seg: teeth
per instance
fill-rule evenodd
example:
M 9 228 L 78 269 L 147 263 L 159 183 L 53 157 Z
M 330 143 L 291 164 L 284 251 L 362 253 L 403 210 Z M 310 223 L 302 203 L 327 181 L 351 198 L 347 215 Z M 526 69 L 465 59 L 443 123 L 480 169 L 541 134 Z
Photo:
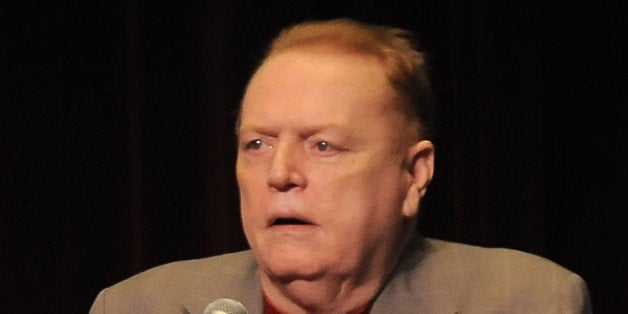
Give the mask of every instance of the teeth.
M 274 225 L 301 225 L 308 224 L 307 222 L 296 218 L 279 218 L 275 220 Z

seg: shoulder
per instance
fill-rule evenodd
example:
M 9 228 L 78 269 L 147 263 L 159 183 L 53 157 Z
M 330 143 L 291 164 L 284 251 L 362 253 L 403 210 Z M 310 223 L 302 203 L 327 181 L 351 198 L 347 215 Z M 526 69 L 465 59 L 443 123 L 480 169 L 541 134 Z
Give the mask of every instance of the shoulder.
M 435 279 L 431 283 L 441 284 L 458 306 L 464 309 L 472 309 L 484 311 L 502 311 L 515 312 L 535 310 L 541 312 L 579 312 L 581 308 L 585 312 L 590 306 L 588 291 L 585 283 L 580 276 L 550 260 L 530 253 L 504 248 L 490 248 L 425 238 L 415 252 L 423 255 L 414 260 L 421 260 L 411 266 L 413 276 L 429 276 Z
M 254 259 L 251 251 L 243 251 L 232 253 L 205 258 L 172 262 L 152 268 L 131 277 L 112 287 L 143 287 L 149 284 L 153 286 L 167 285 L 171 287 L 174 284 L 189 284 L 189 280 L 199 276 L 206 277 L 227 277 L 234 274 L 241 274 L 243 270 L 254 266 Z
M 449 289 L 459 302 L 473 308 L 479 307 L 487 310 L 506 309 L 512 312 L 529 311 L 533 309 L 546 312 L 578 312 L 582 309 L 586 310 L 590 306 L 588 293 L 586 285 L 580 276 L 550 260 L 540 256 L 516 250 L 503 248 L 490 248 L 431 239 L 427 239 L 427 246 L 431 248 L 434 255 L 447 269 L 441 268 L 445 277 L 451 285 Z
M 433 258 L 445 265 L 452 266 L 448 272 L 452 275 L 471 277 L 480 276 L 487 279 L 495 277 L 500 280 L 516 279 L 519 284 L 535 285 L 541 283 L 546 285 L 550 282 L 559 282 L 573 276 L 577 276 L 576 274 L 549 259 L 536 255 L 516 250 L 504 248 L 491 248 L 433 239 L 426 239 L 426 246 Z
M 427 238 L 425 241 L 425 247 L 435 259 L 442 259 L 444 263 L 451 264 L 469 269 L 470 268 L 480 271 L 484 271 L 502 273 L 528 273 L 541 275 L 564 276 L 572 272 L 548 259 L 532 254 L 516 250 L 505 248 L 491 248 Z
M 115 312 L 119 310 L 146 311 L 156 307 L 163 309 L 171 309 L 180 308 L 184 300 L 201 290 L 211 296 L 213 286 L 222 286 L 224 282 L 244 282 L 249 281 L 253 278 L 257 268 L 253 255 L 250 251 L 238 252 L 200 259 L 173 262 L 152 268 L 131 277 L 101 291 L 92 307 L 92 313 L 105 312 Z

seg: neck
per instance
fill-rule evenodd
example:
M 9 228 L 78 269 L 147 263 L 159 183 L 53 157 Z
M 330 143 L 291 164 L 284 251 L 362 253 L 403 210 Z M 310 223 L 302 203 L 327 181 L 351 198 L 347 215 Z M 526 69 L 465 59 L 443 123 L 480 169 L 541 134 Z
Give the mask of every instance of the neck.
M 271 282 L 267 279 L 262 278 L 262 285 L 265 293 L 269 300 L 283 312 L 288 313 L 348 313 L 366 305 L 371 301 L 381 287 L 383 280 L 372 280 L 372 282 L 355 283 L 350 280 L 327 280 L 323 279 L 311 280 L 294 280 L 287 282 Z
M 272 278 L 261 271 L 261 282 L 264 293 L 273 304 L 284 313 L 349 313 L 367 305 L 374 299 L 394 270 L 405 247 L 409 240 L 409 236 L 401 241 L 401 245 L 398 250 L 387 256 L 388 261 L 384 263 L 390 266 L 381 268 L 381 272 L 371 272 L 366 276 L 350 276 L 344 277 L 336 275 L 324 276 L 314 279 L 294 279 L 288 280 L 280 278 Z

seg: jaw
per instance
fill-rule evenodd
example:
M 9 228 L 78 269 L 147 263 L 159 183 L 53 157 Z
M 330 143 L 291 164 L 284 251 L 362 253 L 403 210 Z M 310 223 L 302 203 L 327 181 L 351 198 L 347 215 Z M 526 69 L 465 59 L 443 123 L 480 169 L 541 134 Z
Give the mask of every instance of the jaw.
M 340 241 L 340 247 L 335 245 L 343 235 L 325 233 L 325 229 L 304 218 L 276 216 L 257 234 L 255 252 L 260 263 L 260 273 L 264 292 L 279 308 L 290 313 L 313 312 L 325 313 L 330 312 L 348 312 L 368 303 L 384 283 L 397 261 L 400 253 L 395 249 L 385 254 L 386 249 L 376 245 L 356 257 L 349 251 L 353 249 L 361 251 L 354 243 L 349 243 L 348 235 L 344 234 L 345 241 Z M 400 243 L 406 241 L 400 229 L 398 234 Z M 358 265 L 346 263 L 354 260 L 361 260 Z M 379 240 L 372 243 L 381 243 Z

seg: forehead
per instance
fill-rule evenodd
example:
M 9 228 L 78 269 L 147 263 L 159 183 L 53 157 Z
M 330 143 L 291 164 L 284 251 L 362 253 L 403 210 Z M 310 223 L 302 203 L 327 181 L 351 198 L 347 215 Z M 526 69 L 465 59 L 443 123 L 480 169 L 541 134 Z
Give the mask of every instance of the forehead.
M 252 77 L 248 87 L 247 92 L 253 87 L 260 84 L 276 83 L 283 78 L 288 80 L 296 78 L 309 80 L 313 83 L 317 77 L 320 85 L 329 85 L 324 83 L 330 80 L 336 83 L 343 83 L 346 88 L 350 88 L 349 84 L 354 81 L 359 80 L 369 81 L 373 85 L 378 85 L 382 87 L 389 85 L 382 62 L 374 56 L 363 54 L 343 51 L 333 47 L 319 46 L 321 47 L 295 48 L 274 54 L 265 60 Z
M 367 55 L 322 49 L 306 50 L 291 50 L 275 54 L 268 58 L 259 68 L 253 76 L 245 92 L 242 102 L 242 118 L 266 108 L 274 108 L 280 106 L 282 110 L 289 111 L 296 108 L 300 110 L 307 109 L 328 110 L 340 115 L 345 107 L 357 107 L 375 114 L 387 111 L 396 110 L 397 104 L 400 98 L 390 84 L 381 63 L 377 58 Z

